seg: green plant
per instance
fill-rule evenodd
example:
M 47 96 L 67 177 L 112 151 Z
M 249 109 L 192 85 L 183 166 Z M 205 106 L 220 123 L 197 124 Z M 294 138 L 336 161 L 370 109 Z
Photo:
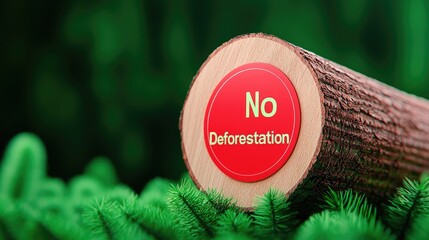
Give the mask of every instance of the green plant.
M 46 165 L 45 150 L 40 140 L 33 134 L 24 133 L 16 136 L 7 147 L 0 168 L 0 198 L 0 239 L 212 239 L 322 239 L 428 239 L 429 210 L 429 177 L 423 176 L 419 181 L 405 179 L 404 184 L 383 208 L 378 208 L 370 204 L 363 195 L 349 190 L 339 192 L 330 190 L 324 195 L 324 202 L 320 204 L 321 212 L 314 212 L 307 220 L 299 220 L 295 209 L 286 196 L 273 189 L 256 199 L 256 206 L 253 212 L 245 212 L 235 205 L 233 199 L 227 198 L 215 190 L 209 190 L 205 193 L 198 189 L 187 174 L 183 176 L 179 183 L 161 178 L 156 178 L 147 184 L 140 194 L 136 194 L 133 190 L 119 182 L 113 167 L 108 159 L 100 157 L 95 158 L 88 166 L 82 175 L 74 177 L 67 184 L 61 180 L 46 175 Z M 376 213 L 383 212 L 382 216 Z
M 404 181 L 404 186 L 398 189 L 396 194 L 385 208 L 385 222 L 399 238 L 408 238 L 408 236 L 417 236 L 414 232 L 419 231 L 418 235 L 424 235 L 429 236 L 429 231 L 427 227 L 422 227 L 423 223 L 428 223 L 429 209 L 429 177 L 423 175 L 419 181 L 406 179 Z
M 270 237 L 285 237 L 287 233 L 291 232 L 295 228 L 297 224 L 296 212 L 290 207 L 290 202 L 288 202 L 286 196 L 277 191 L 271 188 L 265 195 L 259 198 L 253 216 L 254 214 L 256 228 L 260 236 Z
M 364 196 L 349 190 L 338 192 L 331 190 L 325 195 L 325 201 L 322 206 L 325 210 L 319 213 L 313 215 L 303 224 L 298 228 L 296 239 L 375 239 L 393 239 L 393 237 L 388 229 L 387 229 L 377 220 L 376 209 L 369 204 Z

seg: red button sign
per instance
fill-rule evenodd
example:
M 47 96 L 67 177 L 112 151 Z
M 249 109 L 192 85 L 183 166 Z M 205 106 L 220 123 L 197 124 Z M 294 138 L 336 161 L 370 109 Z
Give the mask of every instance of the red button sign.
M 265 179 L 277 172 L 288 160 L 296 144 L 300 127 L 300 107 L 296 92 L 288 77 L 279 69 L 270 64 L 262 63 L 249 63 L 241 66 L 233 70 L 222 79 L 212 94 L 206 109 L 204 124 L 204 134 L 205 144 L 212 160 L 220 170 L 233 179 L 245 182 L 253 182 Z

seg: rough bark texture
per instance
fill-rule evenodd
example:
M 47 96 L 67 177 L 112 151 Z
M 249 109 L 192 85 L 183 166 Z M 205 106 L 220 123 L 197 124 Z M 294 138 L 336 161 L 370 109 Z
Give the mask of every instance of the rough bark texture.
M 373 202 L 378 203 L 385 201 L 402 183 L 404 177 L 416 178 L 423 172 L 429 170 L 429 102 L 397 90 L 309 52 L 298 48 L 298 52 L 309 64 L 316 74 L 324 96 L 325 118 L 321 148 L 315 163 L 305 179 L 291 196 L 296 201 L 314 201 L 315 197 L 326 191 L 328 187 L 337 190 L 352 189 L 367 194 Z

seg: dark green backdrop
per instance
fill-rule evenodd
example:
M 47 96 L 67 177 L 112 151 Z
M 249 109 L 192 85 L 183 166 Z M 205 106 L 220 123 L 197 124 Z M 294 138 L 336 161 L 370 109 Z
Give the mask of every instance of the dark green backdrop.
M 234 1 L 230 0 L 202 1 L 156 1 L 119 0 L 93 1 L 80 0 L 60 1 L 39 1 L 7 0 L 1 3 L 0 128 L 0 150 L 4 149 L 6 142 L 14 135 L 22 131 L 35 132 L 45 141 L 48 151 L 49 174 L 66 180 L 82 171 L 85 164 L 95 155 L 104 155 L 112 159 L 123 182 L 139 190 L 146 181 L 156 175 L 177 178 L 185 169 L 181 156 L 180 139 L 177 125 L 180 112 L 187 90 L 193 76 L 206 58 L 217 46 L 237 35 L 252 32 L 263 32 L 275 35 L 334 61 L 408 92 L 429 98 L 429 2 L 425 0 L 379 1 L 361 0 L 297 1 Z

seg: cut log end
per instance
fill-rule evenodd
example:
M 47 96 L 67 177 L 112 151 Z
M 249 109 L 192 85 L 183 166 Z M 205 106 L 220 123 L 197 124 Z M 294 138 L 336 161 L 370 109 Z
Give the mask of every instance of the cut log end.
M 351 188 L 379 199 L 392 193 L 405 176 L 415 177 L 429 168 L 429 105 L 428 101 L 406 94 L 274 37 L 262 34 L 251 34 L 235 38 L 224 44 L 213 52 L 199 70 L 192 83 L 181 114 L 179 126 L 181 132 L 183 157 L 192 178 L 201 190 L 216 189 L 228 197 L 233 197 L 239 206 L 248 209 L 253 208 L 255 196 L 261 196 L 271 188 L 275 188 L 301 201 L 307 201 L 330 187 L 338 190 Z M 204 114 L 213 92 L 224 77 L 235 69 L 249 63 L 267 63 L 281 70 L 290 80 L 298 96 L 301 116 L 301 125 L 295 148 L 283 166 L 273 174 L 264 179 L 252 182 L 239 181 L 225 174 L 213 161 L 206 147 L 204 137 Z

